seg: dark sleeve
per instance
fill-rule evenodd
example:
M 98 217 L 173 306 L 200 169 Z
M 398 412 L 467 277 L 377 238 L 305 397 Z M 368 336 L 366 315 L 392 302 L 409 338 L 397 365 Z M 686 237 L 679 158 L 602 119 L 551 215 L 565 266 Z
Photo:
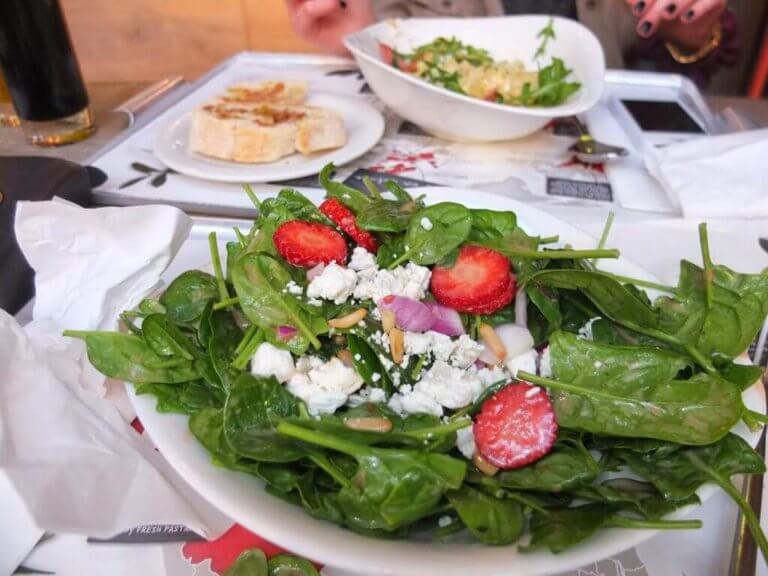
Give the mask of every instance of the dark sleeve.
M 722 32 L 722 37 L 720 45 L 705 57 L 697 62 L 689 64 L 681 64 L 674 60 L 668 51 L 663 40 L 657 38 L 641 39 L 629 49 L 625 55 L 628 68 L 652 70 L 675 73 L 687 76 L 702 88 L 707 85 L 712 77 L 723 67 L 731 67 L 737 63 L 740 53 L 737 35 L 737 24 L 734 14 L 729 10 L 725 10 L 722 15 L 720 21 Z

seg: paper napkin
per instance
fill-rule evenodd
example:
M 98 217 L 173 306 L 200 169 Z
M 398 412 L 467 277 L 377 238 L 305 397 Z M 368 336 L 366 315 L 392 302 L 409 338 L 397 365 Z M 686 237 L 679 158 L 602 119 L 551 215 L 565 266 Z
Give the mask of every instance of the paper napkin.
M 680 209 L 686 218 L 737 218 L 741 219 L 768 218 L 768 181 L 765 176 L 766 164 L 768 160 L 768 129 L 763 129 L 695 139 L 661 148 L 647 147 L 646 152 L 646 167 L 662 186 L 671 202 Z
M 175 208 L 156 206 L 85 209 L 60 201 L 19 204 L 15 230 L 22 249 L 36 273 L 37 298 L 31 323 L 22 328 L 15 319 L 0 310 L 0 468 L 8 476 L 41 530 L 107 536 L 142 524 L 179 523 L 208 536 L 217 514 L 199 500 L 161 457 L 147 438 L 137 433 L 104 394 L 104 378 L 88 364 L 82 341 L 61 337 L 64 328 L 93 329 L 115 327 L 118 312 L 133 305 L 151 291 L 185 239 L 192 225 L 188 217 Z

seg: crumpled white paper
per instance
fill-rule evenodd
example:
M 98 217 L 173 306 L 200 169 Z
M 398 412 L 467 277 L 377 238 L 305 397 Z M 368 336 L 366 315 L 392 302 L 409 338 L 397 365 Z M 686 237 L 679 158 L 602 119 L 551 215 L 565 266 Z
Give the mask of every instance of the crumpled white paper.
M 0 309 L 0 468 L 7 474 L 39 527 L 48 531 L 108 536 L 142 524 L 179 523 L 206 535 L 223 528 L 219 515 L 197 497 L 158 454 L 148 439 L 138 434 L 120 414 L 115 403 L 104 397 L 104 378 L 87 363 L 84 342 L 60 336 L 64 329 L 107 329 L 115 327 L 119 312 L 135 305 L 157 285 L 161 276 L 192 228 L 190 219 L 177 209 L 164 206 L 85 209 L 60 201 L 20 203 L 15 226 L 19 243 L 36 274 L 37 297 L 32 322 L 24 328 Z
M 768 217 L 768 195 L 766 191 L 765 166 L 768 155 L 768 129 L 762 129 L 694 139 L 660 148 L 647 147 L 646 152 L 646 167 L 662 186 L 673 204 L 681 209 L 685 218 L 730 218 L 751 219 Z

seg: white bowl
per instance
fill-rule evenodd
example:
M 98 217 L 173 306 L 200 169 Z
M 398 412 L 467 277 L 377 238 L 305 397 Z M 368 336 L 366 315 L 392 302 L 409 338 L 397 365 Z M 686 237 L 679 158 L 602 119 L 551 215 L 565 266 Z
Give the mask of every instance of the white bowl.
M 245 474 L 213 466 L 209 452 L 190 434 L 187 416 L 155 412 L 155 398 L 148 395 L 136 396 L 133 386 L 128 385 L 127 390 L 137 414 L 148 434 L 164 457 L 186 482 L 211 504 L 232 519 L 264 538 L 297 553 L 337 569 L 363 576 L 537 576 L 555 574 L 589 564 L 631 548 L 653 536 L 657 532 L 648 530 L 610 529 L 602 530 L 589 539 L 557 555 L 541 549 L 531 553 L 520 553 L 515 546 L 486 546 L 466 537 L 449 542 L 410 539 L 401 540 L 366 537 L 309 516 L 302 508 L 285 502 L 267 493 L 261 481 Z M 427 204 L 443 201 L 461 202 L 470 207 L 515 211 L 521 227 L 531 234 L 545 236 L 559 235 L 560 243 L 580 247 L 595 246 L 596 240 L 578 229 L 530 205 L 478 190 L 436 187 L 419 188 Z M 600 261 L 601 269 L 618 274 L 653 280 L 653 276 L 625 259 Z M 762 413 L 765 409 L 765 393 L 761 384 L 757 383 L 744 394 L 745 406 Z M 742 422 L 733 429 L 754 447 L 762 432 L 750 432 Z M 698 490 L 700 501 L 704 502 L 718 490 L 712 485 L 706 485 Z M 325 194 L 319 190 L 311 190 L 307 195 L 314 202 L 319 203 Z M 670 518 L 681 518 L 699 508 L 691 507 L 674 512 Z M 207 251 L 202 251 L 193 259 L 202 263 L 207 260 Z M 717 522 L 718 518 L 709 517 L 706 522 Z
M 503 105 L 466 96 L 434 85 L 397 69 L 381 60 L 379 44 L 384 43 L 404 53 L 440 37 L 455 37 L 465 43 L 488 50 L 495 60 L 520 60 L 529 68 L 537 68 L 532 58 L 542 40 L 536 36 L 549 20 L 548 16 L 514 16 L 495 18 L 386 20 L 344 38 L 345 45 L 355 58 L 367 82 L 378 97 L 399 115 L 438 137 L 460 141 L 499 141 L 523 137 L 541 128 L 554 118 L 579 114 L 592 107 L 600 98 L 604 83 L 605 61 L 601 45 L 595 36 L 584 26 L 568 19 L 554 18 L 555 39 L 550 41 L 542 64 L 547 65 L 551 56 L 562 58 L 567 66 L 573 70 L 569 80 L 579 81 L 582 87 L 563 104 L 552 107 L 527 107 Z

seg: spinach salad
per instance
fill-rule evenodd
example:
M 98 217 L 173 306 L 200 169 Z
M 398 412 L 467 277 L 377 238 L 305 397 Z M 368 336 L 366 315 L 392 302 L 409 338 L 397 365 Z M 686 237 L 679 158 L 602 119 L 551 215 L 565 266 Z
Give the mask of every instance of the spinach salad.
M 446 89 L 475 98 L 507 105 L 537 107 L 550 107 L 562 104 L 582 86 L 579 82 L 571 80 L 572 71 L 561 58 L 553 57 L 547 65 L 541 65 L 540 60 L 546 53 L 549 42 L 556 38 L 553 20 L 548 23 L 538 34 L 540 44 L 533 57 L 537 65 L 537 69 L 528 69 L 521 60 L 494 60 L 488 51 L 464 43 L 454 37 L 448 38 L 440 37 L 431 42 L 418 46 L 408 53 L 400 52 L 385 44 L 380 44 L 381 57 L 388 64 L 404 72 Z
M 764 474 L 764 460 L 731 429 L 741 421 L 757 429 L 767 418 L 744 407 L 741 393 L 761 377 L 761 368 L 734 361 L 749 347 L 768 312 L 768 274 L 740 274 L 711 261 L 705 225 L 700 230 L 702 265 L 682 261 L 678 286 L 665 286 L 601 271 L 595 263 L 620 254 L 604 247 L 609 225 L 597 249 L 558 248 L 557 239 L 532 236 L 519 227 L 514 212 L 468 208 L 452 201 L 428 205 L 391 181 L 382 191 L 367 179 L 365 193 L 333 180 L 331 164 L 319 175 L 327 199 L 318 207 L 293 188 L 261 201 L 246 187 L 260 214 L 220 255 L 215 234 L 210 235 L 212 273 L 190 269 L 173 280 L 156 300 L 150 298 L 123 314 L 124 332 L 67 331 L 66 335 L 84 339 L 91 363 L 106 376 L 134 384 L 136 393 L 156 396 L 158 411 L 188 414 L 190 431 L 211 454 L 212 464 L 257 477 L 272 495 L 305 509 L 309 515 L 373 537 L 404 538 L 420 533 L 444 540 L 461 531 L 490 546 L 518 543 L 523 550 L 563 551 L 604 528 L 688 529 L 700 527 L 699 520 L 667 520 L 665 514 L 698 502 L 696 491 L 705 483 L 717 484 L 739 504 L 764 555 L 768 547 L 758 521 L 729 479 L 735 474 Z M 663 293 L 652 302 L 645 289 Z

